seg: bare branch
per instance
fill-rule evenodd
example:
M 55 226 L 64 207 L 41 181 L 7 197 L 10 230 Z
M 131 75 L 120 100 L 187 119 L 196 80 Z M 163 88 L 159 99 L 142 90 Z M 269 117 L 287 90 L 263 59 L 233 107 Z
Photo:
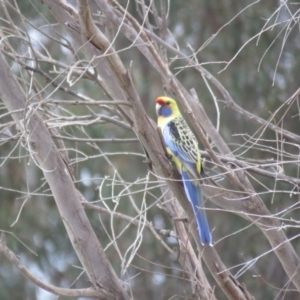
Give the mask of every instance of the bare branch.
M 95 289 L 100 286 L 107 289 L 107 293 L 113 297 L 117 297 L 121 299 L 128 299 L 128 297 L 121 287 L 115 274 L 111 267 L 108 263 L 101 246 L 86 216 L 82 207 L 71 177 L 63 160 L 52 141 L 49 132 L 37 115 L 32 114 L 25 124 L 24 122 L 23 128 L 27 143 L 32 155 L 44 172 L 44 175 L 50 186 L 68 233 L 79 258 L 86 271 L 86 272 Z M 0 57 L 0 94 L 3 101 L 10 111 L 22 109 L 26 108 L 26 98 L 20 86 L 16 81 L 9 67 L 1 54 Z M 16 113 L 13 116 L 16 121 L 23 121 L 23 113 Z
M 23 265 L 12 251 L 6 246 L 4 234 L 2 232 L 0 242 L 0 252 L 20 271 L 22 275 L 35 284 L 41 288 L 47 291 L 56 295 L 64 296 L 69 297 L 96 297 L 100 299 L 106 299 L 110 296 L 104 290 L 100 289 L 96 290 L 92 288 L 80 289 L 72 289 L 56 287 L 41 280 L 35 276 Z

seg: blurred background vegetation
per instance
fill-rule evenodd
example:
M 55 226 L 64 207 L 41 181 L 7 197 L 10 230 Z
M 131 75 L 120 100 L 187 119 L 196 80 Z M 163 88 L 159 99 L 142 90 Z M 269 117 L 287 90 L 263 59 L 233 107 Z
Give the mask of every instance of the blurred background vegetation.
M 197 53 L 198 63 L 204 65 L 225 87 L 238 105 L 255 115 L 267 119 L 279 108 L 278 114 L 271 121 L 294 133 L 299 133 L 299 111 L 298 100 L 290 105 L 283 104 L 300 86 L 300 56 L 299 19 L 291 20 L 292 16 L 299 8 L 300 2 L 266 1 L 250 1 L 226 0 L 220 1 L 190 0 L 188 1 L 170 1 L 168 20 L 169 33 L 166 41 L 175 47 L 175 40 L 181 52 L 190 55 L 192 50 Z M 89 287 L 86 276 L 81 276 L 80 264 L 68 238 L 50 191 L 42 173 L 18 141 L 1 138 L 1 150 L 0 230 L 5 231 L 8 245 L 31 271 L 46 281 L 61 287 Z M 77 182 L 76 186 L 89 201 L 104 200 L 106 205 L 130 216 L 137 216 L 131 200 L 142 210 L 144 205 L 151 206 L 147 213 L 147 219 L 160 228 L 172 229 L 168 217 L 155 203 L 159 199 L 160 191 L 155 177 L 149 174 L 143 150 L 138 141 L 118 142 L 77 142 L 64 140 Z M 217 251 L 225 264 L 236 275 L 241 269 L 240 264 L 258 258 L 239 279 L 257 299 L 297 299 L 286 275 L 273 252 L 262 255 L 270 249 L 270 245 L 259 230 L 234 214 L 213 209 L 208 212 Z M 117 252 L 110 243 L 111 227 L 111 217 L 86 210 L 88 215 L 111 263 L 120 277 L 131 286 L 135 299 L 171 299 L 192 298 L 190 283 L 183 277 L 180 266 L 148 231 L 144 231 L 141 245 L 126 275 L 121 276 L 121 263 Z M 276 171 L 279 166 L 285 174 L 298 178 L 299 168 L 299 146 L 284 140 L 275 134 L 244 118 L 226 106 L 220 94 L 215 90 L 220 110 L 220 133 L 238 158 L 247 161 L 270 161 Z M 149 116 L 155 119 L 154 99 L 164 93 L 161 78 L 141 53 L 128 42 L 122 35 L 118 35 L 115 47 L 126 67 L 133 63 L 133 74 L 135 83 Z M 299 202 L 298 190 L 291 191 L 291 185 L 253 174 L 250 180 L 272 213 L 288 210 L 280 216 L 299 222 L 298 212 Z M 38 288 L 24 278 L 4 257 L 0 255 L 0 299 L 55 299 L 56 297 Z M 182 60 L 168 52 L 174 73 L 186 88 L 195 88 L 202 104 L 215 125 L 217 116 L 212 98 L 202 78 Z M 134 139 L 134 134 L 131 130 L 108 123 L 88 126 L 71 126 L 59 129 L 61 135 L 82 138 Z M 72 63 L 72 54 L 25 22 L 12 7 L 6 6 L 15 26 L 28 31 L 33 40 L 33 45 L 41 50 L 41 43 L 52 57 L 67 65 Z M 54 32 L 46 25 L 45 18 L 51 23 L 57 23 L 50 12 L 38 1 L 18 1 L 17 4 L 23 16 L 36 26 L 54 36 Z M 98 86 L 83 78 L 70 88 L 65 81 L 62 85 L 91 99 L 106 100 Z M 47 109 L 63 116 L 70 116 L 69 112 L 77 116 L 91 114 L 85 106 L 50 105 Z M 131 226 L 117 239 L 123 255 L 136 237 L 138 228 Z M 135 2 L 120 1 L 141 24 L 139 9 Z M 132 182 L 132 200 L 127 196 L 118 196 L 123 189 L 118 180 Z M 27 48 L 21 40 L 8 37 L 15 50 L 21 55 Z M 57 89 L 51 99 L 74 100 L 73 96 Z M 52 65 L 45 63 L 40 66 L 52 79 L 57 76 Z M 116 219 L 113 225 L 117 235 L 123 230 L 127 222 Z M 297 225 L 286 229 L 287 237 L 292 238 L 300 233 Z M 10 28 L 4 10 L 0 10 L 1 28 Z M 110 115 L 111 111 L 92 106 L 93 113 Z M 296 252 L 300 252 L 299 237 L 291 240 Z M 50 85 L 42 92 L 42 98 L 54 91 L 54 87 Z M 26 76 L 19 66 L 12 64 L 19 76 Z M 171 247 L 176 247 L 176 241 L 171 238 L 164 238 Z M 34 75 L 42 87 L 46 85 L 42 76 Z M 216 298 L 224 299 L 224 294 L 216 287 Z M 271 21 L 265 26 L 278 25 L 261 32 L 270 17 Z M 237 56 L 224 71 L 225 63 L 231 60 L 239 52 Z M 203 266 L 213 287 L 213 279 Z M 285 160 L 284 164 L 276 165 L 276 160 Z M 9 122 L 11 117 L 3 117 L 2 122 Z M 205 43 L 217 33 L 213 40 L 204 47 Z M 67 75 L 63 74 L 57 78 L 59 82 Z M 292 30 L 287 29 L 288 19 Z M 153 188 L 143 192 L 144 187 Z M 1 114 L 6 111 L 1 105 Z M 75 6 L 76 1 L 68 1 Z M 65 32 L 60 32 L 67 39 Z

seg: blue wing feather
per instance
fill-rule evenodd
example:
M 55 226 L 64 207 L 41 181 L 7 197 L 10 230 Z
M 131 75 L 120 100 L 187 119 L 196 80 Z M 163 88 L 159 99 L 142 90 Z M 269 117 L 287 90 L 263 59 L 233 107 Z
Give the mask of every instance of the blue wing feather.
M 180 145 L 180 144 L 175 142 L 173 137 L 170 131 L 170 128 L 167 124 L 164 129 L 162 133 L 163 137 L 166 147 L 170 149 L 175 156 L 179 158 L 179 159 L 189 172 L 194 175 L 195 179 L 201 174 L 197 175 L 196 164 L 196 159 L 191 158 L 187 153 Z M 181 169 L 177 171 L 181 172 Z
M 162 133 L 164 141 L 166 145 L 173 153 L 176 156 L 182 161 L 191 163 L 195 163 L 180 146 L 177 142 L 176 144 L 171 134 L 169 126 L 165 126 L 165 127 Z
M 163 137 L 166 147 L 168 147 L 174 154 L 174 155 L 178 156 L 178 147 L 176 147 L 176 145 L 172 140 L 172 139 L 168 125 L 167 127 L 166 125 L 162 133 Z
M 186 171 L 198 178 L 199 178 L 200 174 L 199 173 L 197 177 L 196 165 L 196 161 L 190 157 L 187 153 L 179 144 L 174 141 L 174 136 L 171 134 L 169 126 L 165 126 L 162 134 L 165 144 L 172 152 L 182 163 L 182 165 L 185 167 L 178 170 L 181 174 L 183 182 L 186 195 L 192 206 L 196 219 L 201 242 L 203 244 L 208 244 L 212 245 L 212 237 L 209 226 L 204 205 L 203 197 L 201 189 L 199 185 L 193 182 Z

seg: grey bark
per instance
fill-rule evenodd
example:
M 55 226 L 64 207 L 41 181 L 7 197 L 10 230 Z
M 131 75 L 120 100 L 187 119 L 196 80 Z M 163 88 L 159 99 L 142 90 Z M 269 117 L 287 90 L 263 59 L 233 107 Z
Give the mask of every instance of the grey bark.
M 6 62 L 2 54 L 0 54 L 0 96 L 7 108 L 10 112 L 22 110 L 13 114 L 13 118 L 18 122 L 26 141 L 26 146 L 30 152 L 32 157 L 43 171 L 46 179 L 50 187 L 58 209 L 72 244 L 81 263 L 94 288 L 99 290 L 99 299 L 129 299 L 122 287 L 103 250 L 94 232 L 82 206 L 79 194 L 74 185 L 67 166 L 52 140 L 49 131 L 41 119 L 36 112 L 27 109 L 26 97 L 16 78 Z

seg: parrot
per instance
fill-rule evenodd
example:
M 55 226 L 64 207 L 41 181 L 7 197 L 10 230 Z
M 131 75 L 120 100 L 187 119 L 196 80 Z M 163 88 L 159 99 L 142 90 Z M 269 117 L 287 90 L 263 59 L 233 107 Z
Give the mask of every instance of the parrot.
M 157 124 L 161 131 L 166 150 L 179 173 L 183 183 L 185 193 L 187 198 L 191 204 L 194 212 L 200 237 L 201 244 L 204 245 L 208 244 L 212 247 L 212 237 L 209 226 L 204 205 L 203 195 L 200 187 L 199 180 L 201 177 L 205 176 L 202 166 L 201 156 L 199 151 L 197 139 L 182 116 L 177 104 L 175 100 L 171 98 L 162 96 L 156 99 L 156 104 Z

